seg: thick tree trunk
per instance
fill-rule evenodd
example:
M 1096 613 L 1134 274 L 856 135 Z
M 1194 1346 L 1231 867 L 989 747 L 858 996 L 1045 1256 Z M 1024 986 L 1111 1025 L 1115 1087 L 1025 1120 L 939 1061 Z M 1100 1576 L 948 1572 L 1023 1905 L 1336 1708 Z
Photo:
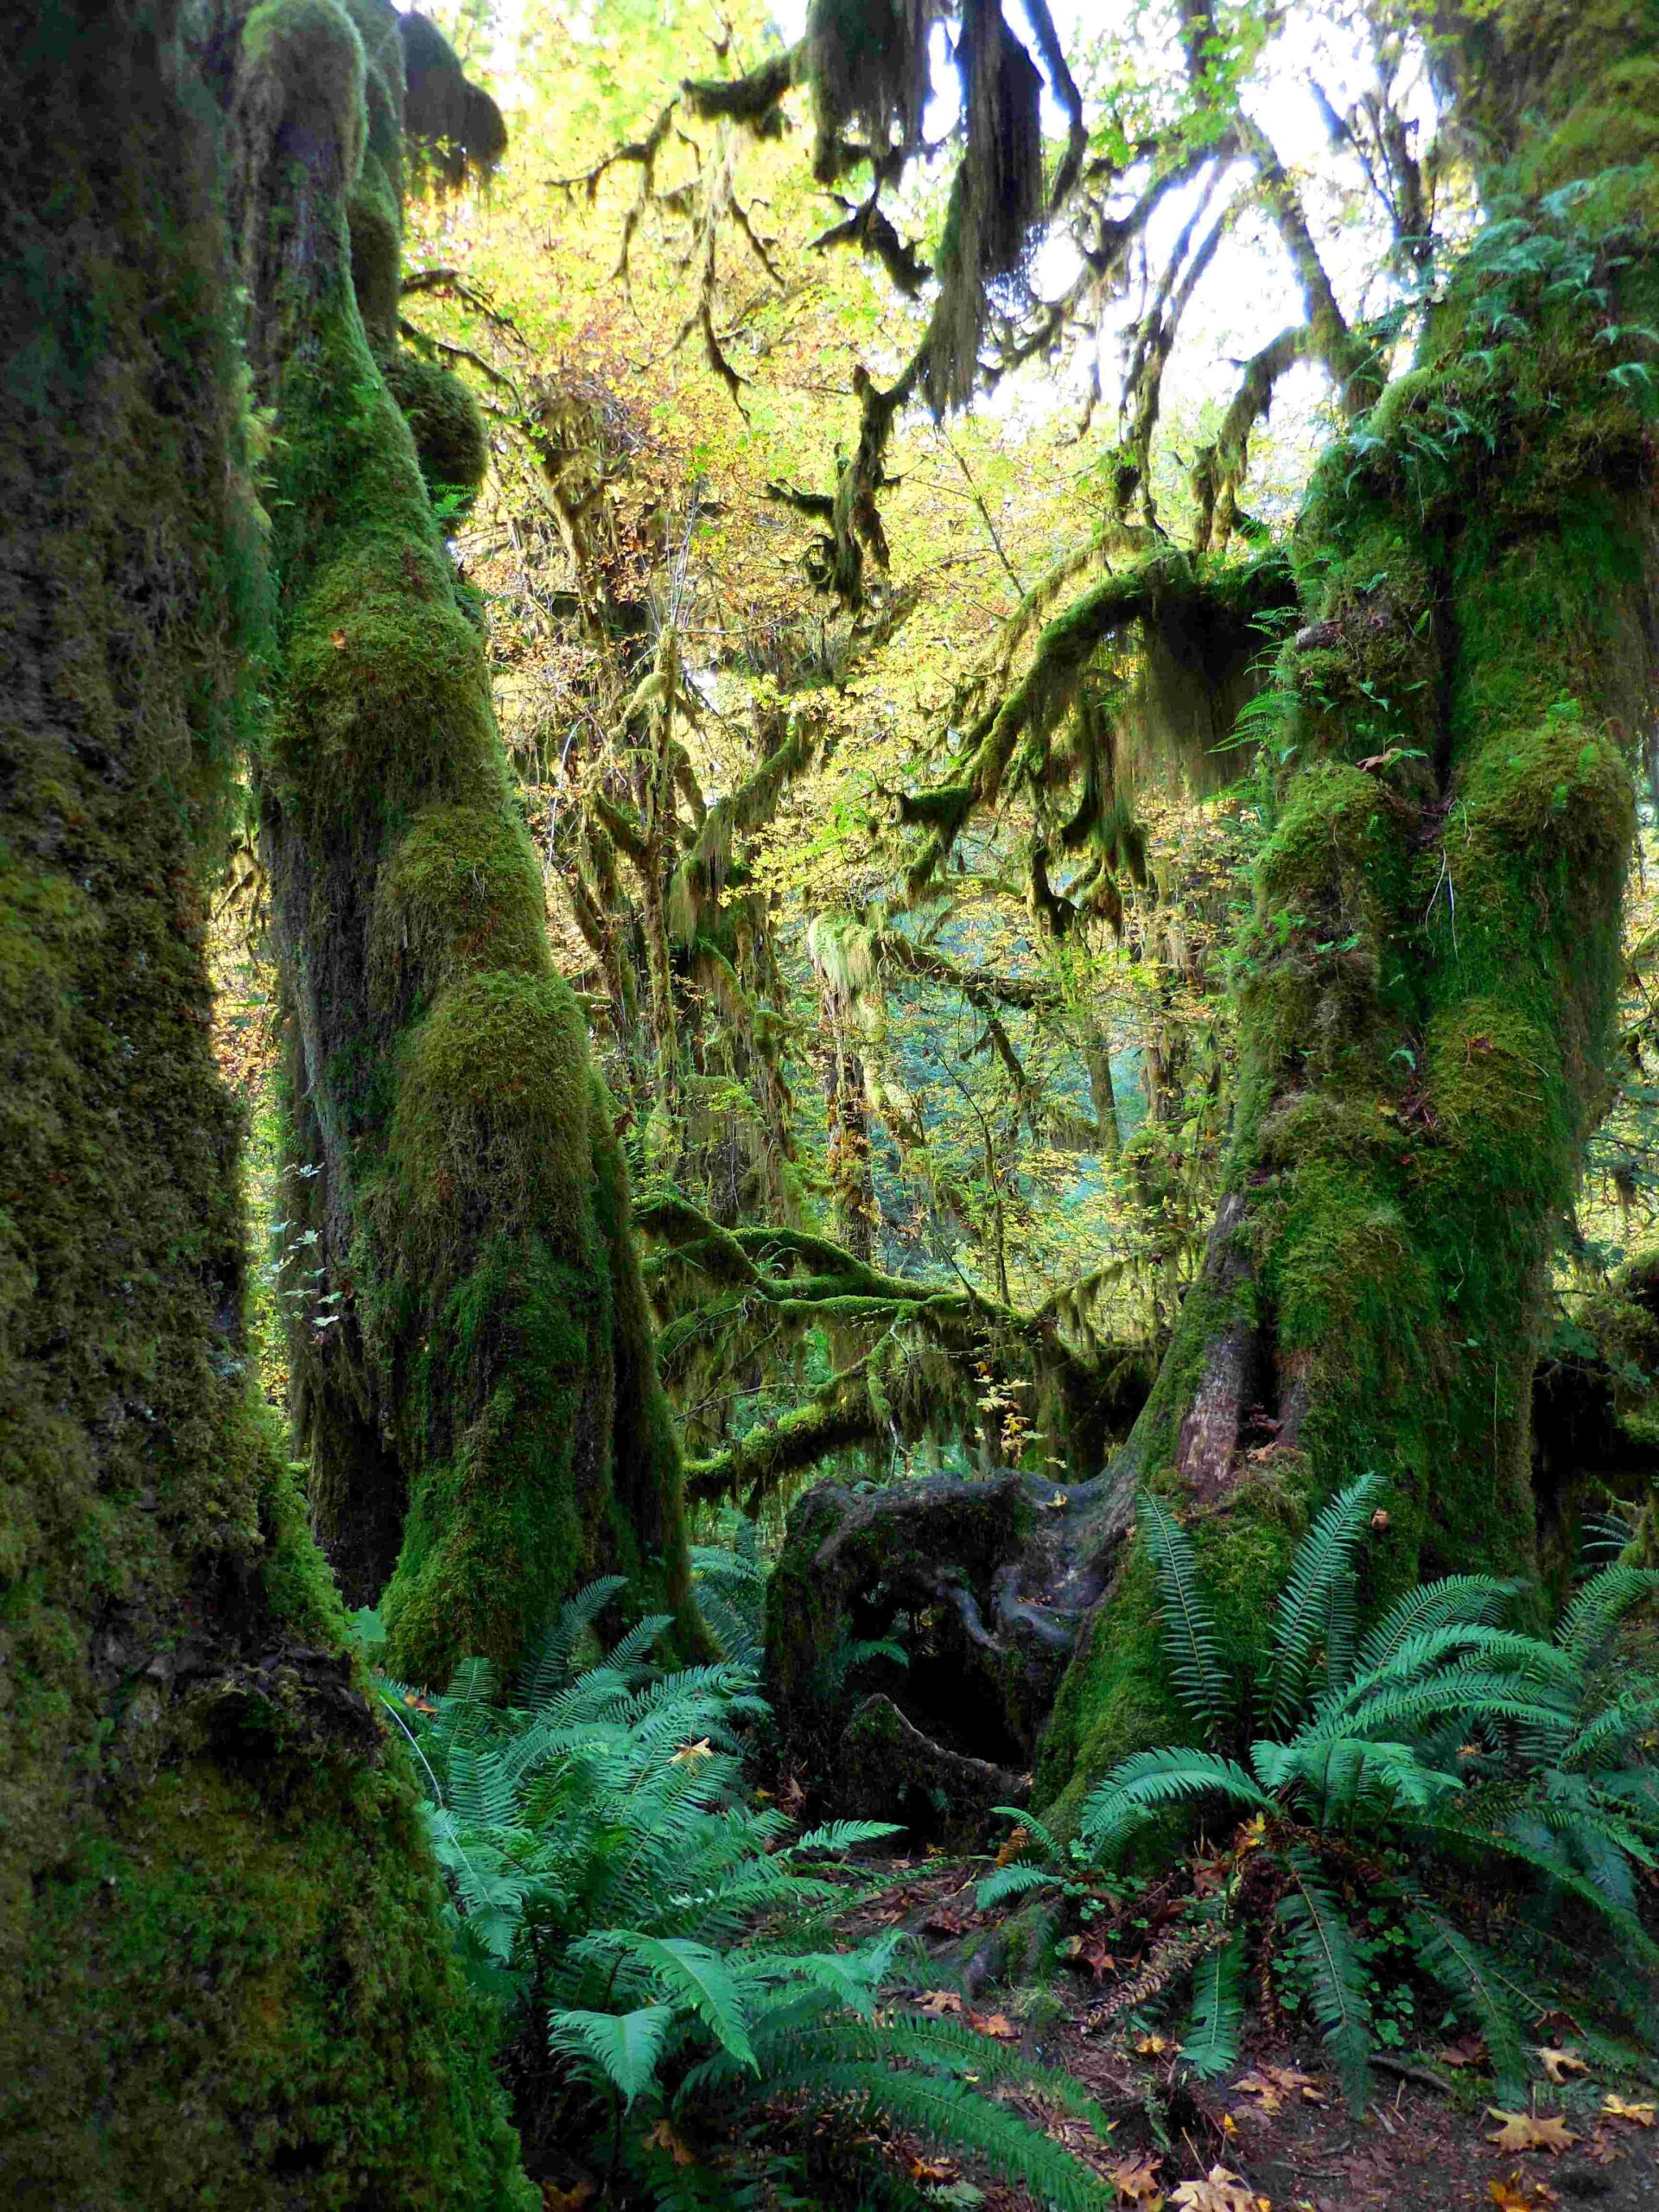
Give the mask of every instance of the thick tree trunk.
M 1471 254 L 1432 319 L 1420 359 L 1321 464 L 1291 549 L 1305 619 L 1277 670 L 1287 775 L 1237 957 L 1242 1069 L 1224 1193 L 1201 1275 L 1185 1300 L 1158 1380 L 1127 1445 L 1099 1478 L 1071 1489 L 996 1561 L 989 1656 L 1018 1664 L 1000 1621 L 1031 1616 L 1077 1637 L 1037 1758 L 1035 1797 L 1063 1826 L 1111 1761 L 1186 1726 L 1169 1694 L 1153 1574 L 1132 1534 L 1142 1485 L 1171 1497 L 1188 1522 L 1230 1637 L 1255 1629 L 1319 1500 L 1365 1471 L 1391 1484 L 1370 1594 L 1448 1568 L 1535 1572 L 1540 1542 L 1530 1412 L 1549 1255 L 1605 1097 L 1624 881 L 1633 830 L 1632 776 L 1652 717 L 1656 633 L 1650 340 L 1659 290 L 1659 10 L 1651 0 L 1500 3 L 1443 14 L 1434 50 L 1490 202 L 1527 210 Z M 944 1495 L 874 1500 L 856 1518 L 871 1581 L 837 1598 L 833 1623 L 882 1618 L 889 1556 L 912 1552 L 949 1583 L 957 1508 Z M 946 1751 L 999 1757 L 996 1715 L 939 1715 L 911 1712 Z M 807 1500 L 785 1560 L 798 1575 L 820 1527 Z M 1552 1466 L 1542 1520 L 1557 1548 L 1568 1484 Z M 781 1694 L 791 1669 L 779 1613 L 773 1642 Z
M 526 1637 L 575 1586 L 604 1568 L 626 1572 L 690 1618 L 677 1450 L 656 1376 L 611 1110 L 574 997 L 550 966 L 539 871 L 512 795 L 480 635 L 459 598 L 405 423 L 371 339 L 395 325 L 400 213 L 403 53 L 389 0 L 267 0 L 245 31 L 240 86 L 255 378 L 277 423 L 274 544 L 281 585 L 280 671 L 259 782 L 277 944 L 293 1023 L 291 1209 L 315 1232 L 316 1296 L 298 1321 L 294 1355 L 323 1539 L 351 1597 L 383 1596 L 393 1668 L 432 1682 L 469 1651 L 511 1665 Z
M 227 772 L 251 706 L 245 667 L 259 644 L 261 554 L 242 452 L 243 401 L 215 99 L 227 24 L 168 0 L 9 10 L 0 46 L 0 296 L 7 359 L 0 395 L 0 2201 L 21 2207 L 515 2208 L 530 2200 L 490 2075 L 486 2043 L 453 1969 L 412 1788 L 356 1688 L 338 1600 L 308 1535 L 281 1445 L 259 1426 L 245 1370 L 234 1116 L 212 1068 L 201 924 Z
M 1368 1470 L 1392 1484 L 1383 1580 L 1469 1566 L 1529 1572 L 1536 1556 L 1528 1421 L 1548 1252 L 1605 1092 L 1605 1054 L 1616 984 L 1622 887 L 1633 825 L 1630 769 L 1652 712 L 1652 450 L 1637 375 L 1619 379 L 1617 325 L 1652 319 L 1659 10 L 1575 4 L 1444 12 L 1439 53 L 1490 198 L 1522 201 L 1539 273 L 1495 243 L 1471 257 L 1433 321 L 1420 363 L 1323 462 L 1294 547 L 1308 620 L 1282 658 L 1277 679 L 1297 765 L 1256 875 L 1255 914 L 1240 949 L 1243 1070 L 1225 1192 L 1201 1278 L 1187 1298 L 1154 1394 L 1078 1539 L 1088 1576 L 1102 1581 L 1047 1734 L 1038 1787 L 1065 1808 L 1112 1758 L 1179 1725 L 1166 1693 L 1151 1579 L 1127 1533 L 1139 1484 L 1179 1500 L 1234 1623 L 1260 1615 L 1316 1502 Z

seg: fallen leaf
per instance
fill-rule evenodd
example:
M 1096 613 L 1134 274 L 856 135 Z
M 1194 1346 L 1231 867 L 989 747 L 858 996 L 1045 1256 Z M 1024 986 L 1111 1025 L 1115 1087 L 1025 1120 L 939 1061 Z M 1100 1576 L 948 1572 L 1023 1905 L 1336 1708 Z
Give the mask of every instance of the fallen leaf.
M 909 2176 L 912 2180 L 919 2183 L 947 2183 L 956 2178 L 957 2169 L 949 2160 L 931 2160 L 924 2157 L 913 2156 L 908 2161 Z
M 1586 2063 L 1572 2048 L 1538 2047 L 1536 2055 L 1553 2084 L 1560 2085 L 1567 2075 L 1583 2074 L 1587 2070 Z
M 1217 2164 L 1205 2178 L 1185 2181 L 1176 2189 L 1171 2202 L 1188 2212 L 1258 2212 L 1258 2208 L 1269 2205 L 1268 2199 L 1259 2196 L 1240 2177 Z
M 337 652 L 345 650 L 346 644 L 346 635 L 344 630 L 336 628 L 330 632 L 331 644 Z
M 544 2212 L 581 2212 L 581 2209 L 593 2201 L 594 2194 L 593 2184 L 582 2179 L 567 2191 L 550 2183 L 543 2183 L 542 2189 Z
M 1267 2113 L 1276 2113 L 1282 2108 L 1282 2095 L 1279 2088 L 1258 2073 L 1251 2073 L 1240 2077 L 1236 2085 L 1237 2090 L 1256 2096 L 1260 2101 L 1261 2109 Z
M 1005 1866 L 1015 1859 L 1032 1840 L 1028 1829 L 1018 1825 L 1006 1839 L 997 1852 L 995 1863 L 999 1866 Z
M 1628 2103 L 1616 2094 L 1610 2093 L 1604 2096 L 1601 2110 L 1608 2115 L 1645 2128 L 1654 2127 L 1656 2121 L 1656 2105 L 1652 2101 Z
M 940 1989 L 925 1992 L 919 2001 L 919 2010 L 938 2016 L 949 2012 L 960 2013 L 963 2008 L 963 1999 L 958 1993 L 948 1990 Z
M 1499 2129 L 1487 2133 L 1486 2139 L 1505 2152 L 1546 2149 L 1558 2155 L 1580 2139 L 1567 2128 L 1560 2116 L 1518 2114 L 1488 2107 L 1486 2115 L 1500 2122 Z
M 996 2039 L 1018 2041 L 1020 2031 L 1001 2012 L 986 2015 L 969 2012 L 966 2016 L 969 2024 L 979 2032 Z
M 706 1738 L 681 1746 L 671 1757 L 671 1763 L 694 1765 L 704 1759 L 714 1756 L 712 1743 Z
M 1456 2043 L 1442 2047 L 1431 2054 L 1437 2062 L 1451 2068 L 1460 2069 L 1479 2063 L 1485 2056 L 1484 2044 L 1478 2038 L 1465 2037 Z
M 1161 2191 L 1155 2171 L 1161 2160 L 1154 2158 L 1135 2163 L 1116 2162 L 1107 2164 L 1106 2174 L 1121 2196 L 1132 2202 L 1145 2202 L 1150 2200 L 1161 2200 Z
M 1513 2172 L 1507 2181 L 1494 2179 L 1489 2183 L 1489 2192 L 1499 2212 L 1548 2212 L 1548 2208 L 1560 2202 L 1559 2193 L 1541 2181 L 1528 2179 Z
M 1327 2092 L 1311 2077 L 1295 2068 L 1266 2064 L 1262 2070 L 1284 2092 L 1299 2092 L 1303 2101 L 1321 2106 L 1328 2101 Z
M 1160 2035 L 1144 2034 L 1136 2037 L 1133 2047 L 1136 2054 L 1144 2056 L 1159 2056 L 1164 2054 L 1168 2048 L 1167 2039 Z
M 686 2166 L 694 2163 L 695 2155 L 677 2134 L 666 2117 L 659 2119 L 645 2139 L 648 2144 L 669 2152 L 676 2166 Z

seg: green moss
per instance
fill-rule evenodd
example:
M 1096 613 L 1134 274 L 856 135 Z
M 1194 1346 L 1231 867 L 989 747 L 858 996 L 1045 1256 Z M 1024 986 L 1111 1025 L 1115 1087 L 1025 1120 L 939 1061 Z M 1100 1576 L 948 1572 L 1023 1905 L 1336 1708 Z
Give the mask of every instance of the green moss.
M 410 351 L 392 353 L 385 365 L 389 387 L 410 424 L 424 480 L 433 497 L 464 495 L 467 505 L 487 471 L 489 451 L 483 417 L 468 388 L 450 372 Z
M 540 977 L 546 969 L 546 918 L 538 872 L 523 823 L 501 809 L 435 807 L 423 813 L 392 853 L 376 885 L 370 988 L 385 1007 L 409 1003 L 405 977 L 418 977 L 422 988 L 435 993 L 460 977 L 498 969 Z

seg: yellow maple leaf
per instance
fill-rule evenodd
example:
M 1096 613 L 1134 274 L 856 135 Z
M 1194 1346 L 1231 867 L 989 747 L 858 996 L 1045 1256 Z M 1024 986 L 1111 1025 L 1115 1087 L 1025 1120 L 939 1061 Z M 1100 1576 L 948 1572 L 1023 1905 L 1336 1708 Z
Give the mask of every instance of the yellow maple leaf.
M 705 1738 L 682 1746 L 672 1755 L 671 1763 L 693 1764 L 715 1755 L 710 1739 Z
M 1500 2212 L 1548 2212 L 1548 2208 L 1560 2202 L 1559 2193 L 1541 2182 L 1523 2178 L 1518 2172 L 1511 2174 L 1508 2180 L 1493 2179 L 1489 2183 L 1489 2194 Z
M 1615 2093 L 1610 2093 L 1603 2098 L 1601 2109 L 1607 2115 L 1647 2128 L 1654 2127 L 1656 2121 L 1656 2106 L 1654 2102 L 1627 2102 Z
M 1567 2075 L 1585 2073 L 1587 2069 L 1585 2063 L 1573 2048 L 1538 2047 L 1536 2054 L 1552 2083 L 1560 2085 Z
M 1207 2177 L 1182 2182 L 1174 2191 L 1171 2202 L 1187 2212 L 1259 2212 L 1259 2208 L 1268 2205 L 1268 2200 L 1260 2196 L 1237 2175 L 1217 2164 L 1212 2166 Z
M 1502 2150 L 1525 2151 L 1545 2149 L 1558 2155 L 1580 2139 L 1567 2128 L 1560 2116 L 1519 2114 L 1489 2107 L 1487 2115 L 1501 2123 L 1497 2130 L 1487 2133 L 1486 2139 Z

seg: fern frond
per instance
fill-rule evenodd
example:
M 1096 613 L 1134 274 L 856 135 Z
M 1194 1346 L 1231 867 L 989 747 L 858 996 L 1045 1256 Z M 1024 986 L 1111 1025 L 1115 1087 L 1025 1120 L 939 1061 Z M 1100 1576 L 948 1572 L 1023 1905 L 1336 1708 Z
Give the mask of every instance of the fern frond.
M 1080 1820 L 1080 1835 L 1090 1847 L 1103 1850 L 1119 1843 L 1163 1806 L 1212 1796 L 1220 1796 L 1248 1810 L 1272 1811 L 1272 1800 L 1237 1762 L 1219 1754 L 1178 1747 L 1163 1747 L 1133 1755 L 1112 1770 L 1084 1802 Z
M 1351 1599 L 1340 1599 L 1338 1586 L 1351 1573 L 1353 1555 L 1385 1486 L 1379 1477 L 1368 1473 L 1327 1501 L 1297 1549 L 1276 1612 L 1272 1634 L 1273 1661 L 1268 1704 L 1272 1724 L 1282 1730 L 1293 1722 L 1304 1703 L 1319 1639 L 1326 1631 L 1336 1610 L 1351 1630 Z
M 1141 1531 L 1158 1581 L 1165 1639 L 1173 1687 L 1191 1716 L 1207 1734 L 1213 1736 L 1225 1722 L 1229 1701 L 1228 1688 L 1221 1662 L 1212 1613 L 1199 1579 L 1195 1554 L 1186 1533 L 1152 1492 L 1141 1491 L 1136 1512 Z
M 656 2088 L 656 2071 L 674 2015 L 671 2007 L 650 2005 L 620 2015 L 583 2010 L 553 2010 L 549 2016 L 549 2040 L 552 2049 L 590 2060 L 630 2106 L 641 2093 Z
M 615 1929 L 601 1931 L 586 1941 L 588 1947 L 620 1949 L 638 1964 L 658 1990 L 687 2004 L 728 2053 L 741 2064 L 758 2072 L 741 1997 L 725 1961 L 712 1948 L 682 1938 L 661 1938 Z
M 591 1581 L 564 1603 L 556 1621 L 543 1634 L 520 1680 L 518 1693 L 524 1704 L 538 1707 L 564 1686 L 569 1674 L 572 1658 L 580 1637 L 616 1595 L 627 1586 L 625 1576 L 608 1576 Z
M 645 1659 L 653 1646 L 673 1624 L 673 1616 L 666 1614 L 644 1616 L 606 1656 L 605 1664 L 620 1672 L 633 1669 Z
M 1014 1863 L 993 1872 L 976 1885 L 976 1897 L 977 1908 L 983 1911 L 1009 1898 L 1040 1889 L 1064 1885 L 1065 1876 L 1027 1864 Z
M 1363 1677 L 1382 1669 L 1408 1641 L 1442 1628 L 1496 1626 L 1522 1586 L 1518 1580 L 1500 1580 L 1480 1574 L 1446 1578 L 1419 1586 L 1404 1595 L 1365 1639 L 1358 1656 L 1358 1674 Z
M 1179 2054 L 1202 2078 L 1211 2079 L 1229 2070 L 1236 2061 L 1243 2013 L 1246 1942 L 1243 1929 L 1239 1929 L 1203 1956 L 1194 1974 L 1192 2022 Z
M 863 1844 L 881 1840 L 905 1832 L 900 1825 L 889 1822 L 847 1819 L 834 1821 L 804 1833 L 789 1847 L 788 1857 L 821 1852 L 841 1853 Z
M 1524 2094 L 1527 2035 L 1522 2021 L 1534 2029 L 1546 2009 L 1513 1974 L 1442 1916 L 1425 1907 L 1409 1916 L 1407 1923 L 1421 1963 L 1445 1989 L 1458 2011 L 1482 2034 L 1491 2058 L 1500 2102 L 1519 2105 Z
M 1561 1648 L 1586 1667 L 1595 1663 L 1622 1618 L 1638 1604 L 1659 1592 L 1659 1572 L 1614 1563 L 1596 1573 L 1574 1596 L 1563 1612 L 1555 1639 Z
M 785 2069 L 771 2086 L 774 2094 L 798 2094 L 816 2106 L 849 2101 L 916 2133 L 937 2148 L 967 2150 L 984 2159 L 1000 2178 L 1028 2188 L 1036 2197 L 1066 2212 L 1104 2212 L 1115 2202 L 1115 2192 L 1071 2152 L 1042 2134 L 1008 2106 L 989 2101 L 963 2082 L 867 2062 L 830 2060 Z
M 1370 2087 L 1370 2011 L 1363 1969 L 1347 1920 L 1319 1877 L 1316 1864 L 1305 1851 L 1287 1852 L 1283 1862 L 1294 1885 L 1281 1901 L 1279 1916 L 1291 1932 L 1294 1946 L 1310 1977 L 1312 2005 L 1352 2110 L 1363 2113 Z

